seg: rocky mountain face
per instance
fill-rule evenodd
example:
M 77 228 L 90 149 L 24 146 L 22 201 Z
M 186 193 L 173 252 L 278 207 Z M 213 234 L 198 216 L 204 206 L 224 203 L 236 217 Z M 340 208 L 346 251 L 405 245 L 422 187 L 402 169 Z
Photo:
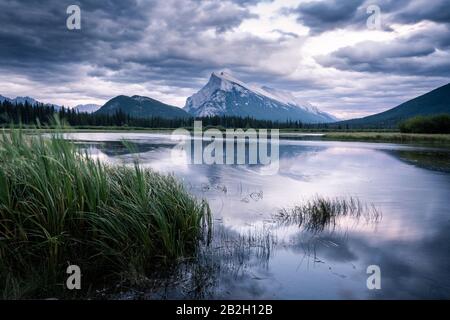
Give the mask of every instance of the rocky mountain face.
M 206 116 L 228 116 L 251 117 L 257 119 L 279 121 L 284 121 L 288 120 L 299 121 L 306 123 L 324 123 L 338 121 L 335 117 L 327 113 L 323 112 L 306 102 L 301 101 L 288 92 L 266 87 L 260 87 L 248 84 L 241 81 L 224 72 L 212 74 L 207 84 L 198 92 L 187 99 L 184 109 L 193 116 L 201 117 Z

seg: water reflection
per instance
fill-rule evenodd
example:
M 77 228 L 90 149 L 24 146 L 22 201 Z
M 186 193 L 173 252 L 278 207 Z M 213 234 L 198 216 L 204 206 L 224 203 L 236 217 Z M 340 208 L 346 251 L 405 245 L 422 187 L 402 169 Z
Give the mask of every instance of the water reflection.
M 450 298 L 450 277 L 446 274 L 450 268 L 450 210 L 448 206 L 448 195 L 450 190 L 449 151 L 440 149 L 375 143 L 280 140 L 280 171 L 274 176 L 260 176 L 254 166 L 213 165 L 188 165 L 182 153 L 174 160 L 170 152 L 174 144 L 167 135 L 96 133 L 92 134 L 71 134 L 70 138 L 76 140 L 94 156 L 111 163 L 130 163 L 138 157 L 143 165 L 158 171 L 177 175 L 191 192 L 209 201 L 215 218 L 215 237 L 211 246 L 203 248 L 196 263 L 186 262 L 181 269 L 151 286 L 138 292 L 128 292 L 123 298 L 141 297 L 148 298 L 248 298 L 252 299 L 273 298 L 295 299 L 426 298 Z M 338 229 L 313 232 L 294 225 L 281 225 L 273 222 L 273 215 L 283 208 L 292 208 L 319 195 L 323 197 L 354 197 L 367 204 L 372 204 L 383 213 L 383 219 L 375 223 L 356 220 L 350 217 L 340 220 Z M 382 289 L 370 291 L 366 286 L 366 267 L 374 264 L 380 266 L 382 274 Z M 134 147 L 131 152 L 119 142 L 124 138 L 131 141 Z
M 450 150 L 410 150 L 406 151 L 402 150 L 398 150 L 394 151 L 391 151 L 398 159 L 421 168 L 449 173 L 450 173 Z

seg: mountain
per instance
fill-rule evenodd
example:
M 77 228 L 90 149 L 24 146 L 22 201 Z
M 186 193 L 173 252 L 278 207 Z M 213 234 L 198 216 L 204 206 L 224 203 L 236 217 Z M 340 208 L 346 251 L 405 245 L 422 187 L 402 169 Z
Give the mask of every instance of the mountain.
M 383 112 L 362 118 L 349 120 L 337 123 L 346 125 L 364 127 L 395 127 L 402 121 L 408 118 L 420 115 L 430 115 L 443 114 L 445 113 L 450 114 L 450 83 L 433 90 L 425 94 L 403 103 L 398 106 Z
M 11 99 L 7 97 L 0 95 L 0 103 L 3 103 L 5 101 L 11 102 Z
M 61 109 L 61 106 L 55 105 L 56 104 L 43 103 L 32 98 L 27 96 L 23 97 L 19 96 L 13 99 L 0 95 L 0 103 L 4 102 L 2 101 L 7 101 L 14 104 L 23 104 L 27 103 L 34 106 L 34 105 L 41 104 L 45 105 L 46 106 L 52 106 L 57 110 Z
M 133 117 L 140 118 L 160 117 L 170 119 L 191 117 L 185 111 L 177 107 L 168 105 L 154 99 L 136 95 L 131 97 L 120 95 L 110 100 L 95 113 L 98 114 L 114 114 L 120 110 L 122 112 L 128 114 Z
M 192 115 L 197 117 L 222 115 L 229 116 L 251 117 L 256 119 L 285 121 L 288 120 L 297 120 L 307 123 L 319 123 L 334 122 L 338 120 L 335 117 L 327 113 L 321 111 L 307 103 L 301 101 L 292 95 L 291 93 L 267 87 L 260 87 L 247 84 L 233 77 L 229 73 L 222 72 L 212 74 L 207 84 L 199 91 L 187 99 L 184 109 Z
M 21 97 L 19 96 L 13 99 L 0 95 L 0 102 L 6 101 L 10 102 L 14 104 L 23 104 L 27 102 L 28 104 L 33 105 L 39 104 L 40 102 L 30 97 Z
M 23 104 L 27 103 L 31 105 L 35 105 L 41 103 L 33 98 L 27 96 L 23 97 L 19 96 L 11 100 L 14 104 Z
M 82 104 L 75 106 L 73 109 L 77 111 L 79 113 L 93 113 L 100 109 L 101 107 L 101 105 L 93 104 L 85 104 L 83 105 Z

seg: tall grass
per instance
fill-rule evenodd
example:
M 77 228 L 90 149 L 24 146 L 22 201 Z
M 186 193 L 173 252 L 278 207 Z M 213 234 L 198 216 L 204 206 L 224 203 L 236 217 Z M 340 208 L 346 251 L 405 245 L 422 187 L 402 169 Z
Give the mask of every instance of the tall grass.
M 368 205 L 362 202 L 357 198 L 351 197 L 345 198 L 330 198 L 319 196 L 316 197 L 292 208 L 280 210 L 275 216 L 275 220 L 283 224 L 296 224 L 306 230 L 313 232 L 320 232 L 326 229 L 332 229 L 336 227 L 340 218 L 349 217 L 357 219 L 363 218 L 368 222 L 375 222 L 381 220 L 382 214 L 374 205 Z
M 39 135 L 26 135 L 21 129 L 4 131 L 0 138 L 0 290 L 4 298 L 47 297 L 65 290 L 66 269 L 69 264 L 79 265 L 82 271 L 84 290 L 89 282 L 95 287 L 110 279 L 137 276 L 194 253 L 199 240 L 210 223 L 210 212 L 206 203 L 198 201 L 186 192 L 182 185 L 172 176 L 164 176 L 141 168 L 138 163 L 131 167 L 120 166 L 112 167 L 93 159 L 56 133 L 46 138 Z

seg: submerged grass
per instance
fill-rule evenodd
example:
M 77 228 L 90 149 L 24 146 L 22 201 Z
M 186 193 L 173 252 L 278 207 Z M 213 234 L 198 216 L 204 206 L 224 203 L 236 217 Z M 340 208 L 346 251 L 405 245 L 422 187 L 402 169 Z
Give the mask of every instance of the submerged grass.
M 276 221 L 285 224 L 296 224 L 300 227 L 312 232 L 320 232 L 328 228 L 334 229 L 337 225 L 339 219 L 345 217 L 350 217 L 358 219 L 363 218 L 368 222 L 379 221 L 382 215 L 380 211 L 373 205 L 368 205 L 362 202 L 357 198 L 352 197 L 344 198 L 330 198 L 319 196 L 316 197 L 292 208 L 280 210 L 275 216 Z
M 184 257 L 194 254 L 198 243 L 211 221 L 209 208 L 205 202 L 198 201 L 186 192 L 182 185 L 172 176 L 164 176 L 141 168 L 136 161 L 134 167 L 118 166 L 112 167 L 92 158 L 78 149 L 57 132 L 46 138 L 39 135 L 26 135 L 22 129 L 3 131 L 0 141 L 0 294 L 5 298 L 48 297 L 54 295 L 74 295 L 65 289 L 66 269 L 71 263 L 80 266 L 83 276 L 83 284 L 92 283 L 94 287 L 116 278 L 125 279 L 136 278 L 162 265 L 166 265 Z M 84 285 L 83 291 L 86 295 L 90 288 Z

